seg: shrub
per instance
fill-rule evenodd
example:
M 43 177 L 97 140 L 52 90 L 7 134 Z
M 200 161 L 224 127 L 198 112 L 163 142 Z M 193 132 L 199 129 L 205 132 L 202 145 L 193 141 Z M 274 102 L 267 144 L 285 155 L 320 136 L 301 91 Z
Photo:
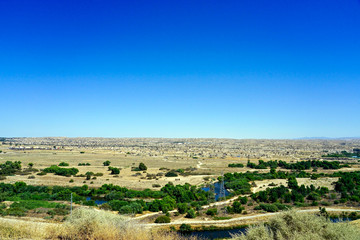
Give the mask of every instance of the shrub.
M 147 170 L 147 166 L 143 163 L 142 162 L 140 163 L 138 168 L 142 171 Z
M 69 166 L 69 164 L 65 162 L 61 162 L 61 164 L 60 162 L 58 166 Z
M 246 203 L 247 205 L 248 199 L 245 195 L 244 197 L 239 197 L 238 200 L 240 200 L 240 203 L 245 205 Z
M 189 208 L 187 203 L 179 203 L 177 204 L 178 210 L 178 211 L 180 214 L 184 214 Z
M 109 166 L 111 162 L 110 161 L 106 161 L 104 162 L 103 163 L 104 166 Z
M 165 176 L 168 177 L 176 177 L 179 175 L 174 171 L 170 171 L 166 173 Z
M 191 225 L 187 224 L 181 224 L 180 228 L 178 229 L 182 232 L 188 232 L 192 231 Z
M 190 209 L 187 211 L 187 215 L 184 217 L 189 218 L 195 218 L 196 217 L 196 213 L 194 209 L 190 208 L 192 209 Z
M 110 175 L 111 174 L 113 175 L 116 174 L 120 174 L 120 169 L 118 168 L 113 167 L 109 167 L 111 171 Z
M 261 224 L 249 227 L 245 233 L 241 235 L 236 235 L 232 238 L 235 240 L 252 240 L 261 239 L 266 240 L 289 239 L 314 239 L 318 240 L 341 239 L 358 239 L 360 232 L 359 228 L 355 225 L 344 223 L 334 223 L 324 217 L 312 214 L 302 213 L 294 211 L 288 211 L 270 218 L 266 225 L 265 224 Z
M 79 171 L 78 169 L 74 168 L 61 168 L 55 165 L 52 166 L 44 169 L 43 172 L 48 173 L 54 173 L 56 175 L 67 176 L 76 175 Z
M 233 168 L 242 168 L 245 166 L 243 164 L 239 163 L 235 164 L 237 163 L 232 163 L 234 164 L 228 164 L 228 167 Z
M 158 217 L 157 217 L 155 221 L 155 223 L 170 223 L 171 219 L 167 216 L 163 215 Z
M 207 215 L 213 216 L 217 215 L 217 208 L 211 208 L 213 209 L 208 209 L 206 212 Z

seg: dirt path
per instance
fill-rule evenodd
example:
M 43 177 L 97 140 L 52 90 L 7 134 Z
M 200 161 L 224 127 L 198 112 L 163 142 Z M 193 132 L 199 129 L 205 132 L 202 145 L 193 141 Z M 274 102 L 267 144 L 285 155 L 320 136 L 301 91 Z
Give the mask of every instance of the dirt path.
M 179 225 L 184 223 L 189 224 L 217 224 L 232 223 L 237 221 L 253 219 L 263 217 L 267 217 L 279 214 L 282 212 L 277 212 L 275 213 L 267 213 L 254 215 L 250 216 L 246 216 L 240 217 L 224 220 L 212 220 L 208 221 L 204 220 L 194 220 L 184 221 L 182 220 L 176 221 L 169 223 L 158 224 L 154 223 L 145 224 L 147 227 L 158 226 Z M 346 208 L 347 209 L 339 208 L 326 208 L 326 211 L 331 212 L 329 211 L 346 212 L 360 211 L 360 209 L 356 209 Z M 311 209 L 297 210 L 300 212 L 317 212 L 320 210 L 317 208 L 315 209 Z

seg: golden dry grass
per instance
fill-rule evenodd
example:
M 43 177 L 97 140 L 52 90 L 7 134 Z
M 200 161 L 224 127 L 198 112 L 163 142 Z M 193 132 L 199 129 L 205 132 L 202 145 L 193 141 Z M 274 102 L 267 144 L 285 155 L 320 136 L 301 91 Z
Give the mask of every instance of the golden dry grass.
M 338 223 L 334 223 L 324 217 L 320 217 L 313 214 L 305 213 L 301 213 L 291 210 L 270 218 L 267 224 L 261 224 L 251 227 L 247 230 L 246 235 L 235 235 L 232 239 L 239 240 L 256 240 L 260 239 L 265 240 L 360 240 L 360 228 L 357 226 L 346 222 Z
M 5 221 L 3 218 L 0 222 L 0 239 L 51 239 L 74 240 L 183 240 L 188 239 L 173 232 L 162 230 L 154 230 L 147 228 L 135 221 L 111 213 L 88 208 L 77 208 L 73 213 L 63 224 L 52 224 L 29 222 L 18 220 Z

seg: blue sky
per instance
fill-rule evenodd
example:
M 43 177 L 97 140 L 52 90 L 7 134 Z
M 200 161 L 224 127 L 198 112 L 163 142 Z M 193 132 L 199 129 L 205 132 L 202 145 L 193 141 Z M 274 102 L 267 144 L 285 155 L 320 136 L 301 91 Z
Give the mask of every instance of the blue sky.
M 0 4 L 0 83 L 2 99 L 0 125 L 0 136 L 60 136 L 139 137 L 209 137 L 232 138 L 276 138 L 360 136 L 360 0 L 284 1 L 137 1 L 30 1 L 2 0 Z

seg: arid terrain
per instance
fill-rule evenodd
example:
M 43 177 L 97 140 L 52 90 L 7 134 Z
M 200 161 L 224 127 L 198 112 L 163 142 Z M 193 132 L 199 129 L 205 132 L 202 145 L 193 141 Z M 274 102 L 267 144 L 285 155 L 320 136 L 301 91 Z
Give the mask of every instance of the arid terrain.
M 64 162 L 69 163 L 69 167 L 75 167 L 79 169 L 79 175 L 88 172 L 100 173 L 104 174 L 84 183 L 84 177 L 76 177 L 68 178 L 51 174 L 31 178 L 27 175 L 8 176 L 4 182 L 11 183 L 22 181 L 34 185 L 60 185 L 81 186 L 85 184 L 91 184 L 91 186 L 98 187 L 106 183 L 111 183 L 134 189 L 155 189 L 163 186 L 170 181 L 180 184 L 188 183 L 195 185 L 206 183 L 205 179 L 215 179 L 224 172 L 239 172 L 254 171 L 253 169 L 243 168 L 227 168 L 229 163 L 241 163 L 245 165 L 249 159 L 256 163 L 259 159 L 266 160 L 282 160 L 293 162 L 298 160 L 321 159 L 322 154 L 343 151 L 352 151 L 352 149 L 360 147 L 360 139 L 330 140 L 247 140 L 225 139 L 172 139 L 138 138 L 69 138 L 55 137 L 53 138 L 6 138 L 0 145 L 0 162 L 11 161 L 21 161 L 25 167 L 29 163 L 33 163 L 35 169 L 41 169 Z M 168 178 L 163 175 L 170 169 L 187 169 L 191 169 L 188 176 L 180 176 L 176 178 Z M 112 166 L 121 168 L 121 173 L 117 176 L 110 175 L 107 167 L 103 166 L 103 161 L 110 161 Z M 146 172 L 137 172 L 131 171 L 131 167 L 138 166 L 140 162 L 145 163 L 148 168 Z M 358 165 L 352 165 L 353 166 L 342 171 L 357 171 Z M 91 166 L 78 166 L 79 163 L 87 163 Z M 269 170 L 257 170 L 261 172 L 266 172 Z M 265 179 L 264 183 L 272 182 Z M 331 172 L 331 169 L 324 172 Z M 68 182 L 73 179 L 72 183 Z

